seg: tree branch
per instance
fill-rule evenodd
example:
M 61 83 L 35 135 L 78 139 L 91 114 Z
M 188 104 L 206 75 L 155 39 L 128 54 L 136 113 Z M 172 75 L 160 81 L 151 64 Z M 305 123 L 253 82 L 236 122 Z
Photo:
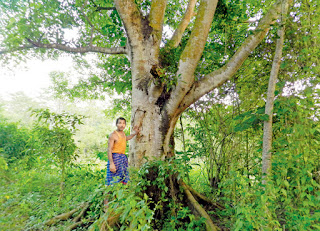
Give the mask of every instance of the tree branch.
M 281 10 L 281 0 L 278 0 L 271 8 L 265 16 L 261 20 L 253 34 L 248 37 L 226 65 L 215 71 L 207 75 L 202 79 L 194 83 L 179 106 L 179 109 L 177 113 L 180 113 L 186 108 L 196 101 L 202 96 L 214 89 L 220 86 L 231 78 L 237 71 L 241 66 L 246 59 L 250 54 L 263 39 L 269 30 L 271 25 L 275 23 L 276 19 L 279 18 Z
M 151 4 L 151 7 L 149 17 L 149 24 L 154 30 L 158 31 L 162 31 L 163 23 L 164 16 L 167 3 L 167 0 L 153 0 Z
M 116 10 L 116 8 L 114 7 L 98 7 L 100 6 L 96 7 L 96 11 L 106 10 L 107 11 L 112 10 Z
M 28 42 L 32 44 L 33 47 L 51 49 L 55 49 L 73 53 L 86 53 L 90 52 L 108 54 L 127 54 L 127 50 L 126 47 L 121 47 L 109 48 L 92 46 L 80 47 L 73 48 L 63 44 L 46 44 L 38 42 L 33 41 L 29 39 L 27 39 Z M 23 49 L 23 47 L 18 48 L 21 49 Z
M 126 30 L 129 41 L 130 46 L 140 46 L 142 45 L 138 43 L 142 34 L 142 17 L 140 12 L 137 7 L 136 3 L 132 0 L 115 0 L 114 2 L 117 10 L 124 24 L 124 26 Z
M 164 14 L 166 9 L 167 4 L 167 0 L 153 0 L 151 4 L 150 14 L 149 15 L 149 19 L 150 23 L 149 24 L 153 29 L 154 30 L 161 33 L 162 29 L 163 23 Z
M 114 7 L 101 7 L 96 4 L 93 0 L 90 0 L 90 1 L 94 6 L 96 9 L 95 11 L 108 10 L 106 11 L 111 10 L 116 10 L 116 8 Z
M 9 49 L 0 50 L 0 55 L 8 53 L 12 53 L 12 52 L 25 50 L 37 47 L 31 44 L 29 45 L 24 45 L 20 47 Z
M 178 79 L 177 84 L 171 95 L 167 105 L 168 105 L 168 113 L 171 117 L 174 114 L 179 105 L 181 101 L 188 91 L 194 82 L 194 72 L 196 68 L 202 54 L 213 19 L 218 0 L 202 0 L 199 9 L 193 30 L 192 31 L 190 38 L 181 56 L 177 73 Z
M 83 207 L 83 205 L 80 206 L 70 211 L 56 216 L 45 222 L 46 225 L 49 226 L 50 226 L 62 220 L 67 220 L 75 213 Z
M 87 6 L 88 2 L 89 1 L 85 1 L 85 2 L 82 7 L 81 7 L 79 11 L 80 11 L 80 12 L 87 21 L 91 28 L 90 35 L 90 46 L 92 45 L 93 39 L 94 30 L 98 31 L 100 34 L 100 30 L 99 32 L 92 23 L 91 21 L 84 11 L 84 8 Z
M 153 29 L 152 33 L 156 39 L 157 43 L 158 49 L 160 49 L 161 37 L 162 37 L 163 23 L 165 11 L 167 3 L 167 0 L 152 0 L 150 12 L 149 17 L 149 24 Z
M 92 28 L 98 31 L 92 23 L 91 21 L 86 14 L 85 15 L 84 9 L 87 5 L 87 0 L 80 9 L 80 12 L 87 21 L 88 23 L 91 27 Z
M 168 41 L 167 46 L 169 46 L 175 48 L 178 46 L 182 38 L 183 34 L 185 30 L 186 29 L 195 13 L 194 14 L 194 10 L 197 0 L 190 0 L 187 7 L 185 14 L 182 20 L 178 26 L 169 42 Z

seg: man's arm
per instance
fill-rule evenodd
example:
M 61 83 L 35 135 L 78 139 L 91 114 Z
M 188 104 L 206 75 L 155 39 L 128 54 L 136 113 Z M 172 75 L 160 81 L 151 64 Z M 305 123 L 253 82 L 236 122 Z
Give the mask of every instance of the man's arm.
M 140 127 L 139 129 L 136 125 L 133 129 L 134 131 L 134 133 L 129 135 L 130 136 L 126 136 L 126 139 L 127 141 L 130 140 L 140 132 Z
M 115 141 L 115 137 L 113 133 L 111 134 L 110 135 L 108 142 L 108 159 L 110 163 L 110 171 L 115 173 L 116 172 L 116 168 L 114 163 L 112 155 L 112 151 Z

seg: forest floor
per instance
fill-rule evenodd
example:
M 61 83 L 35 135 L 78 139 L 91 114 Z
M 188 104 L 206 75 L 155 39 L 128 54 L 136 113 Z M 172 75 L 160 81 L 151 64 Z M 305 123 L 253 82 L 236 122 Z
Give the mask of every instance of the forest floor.
M 63 199 L 58 204 L 60 193 L 60 177 L 58 169 L 43 165 L 29 169 L 23 164 L 16 164 L 9 167 L 9 170 L 3 172 L 4 177 L 0 178 L 0 222 L 3 230 L 64 230 L 73 223 L 68 221 L 59 223 L 49 229 L 44 223 L 59 214 L 64 213 L 73 209 L 92 198 L 98 188 L 103 187 L 105 179 L 105 168 L 98 165 L 77 165 L 69 169 L 65 183 L 65 189 L 63 195 Z M 190 172 L 189 177 L 186 182 L 199 192 L 204 193 L 209 192 L 209 188 L 203 172 L 199 166 L 195 166 Z M 136 177 L 135 171 L 131 171 L 131 179 Z

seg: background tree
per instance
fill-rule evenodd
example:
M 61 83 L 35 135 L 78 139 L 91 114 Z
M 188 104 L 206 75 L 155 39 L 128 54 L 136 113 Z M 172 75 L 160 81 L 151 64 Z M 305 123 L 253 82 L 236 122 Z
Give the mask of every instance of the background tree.
M 44 145 L 48 147 L 48 150 L 50 150 L 53 157 L 56 161 L 61 171 L 61 180 L 60 187 L 61 191 L 59 201 L 59 205 L 63 196 L 65 180 L 66 176 L 66 169 L 68 166 L 76 156 L 75 155 L 76 146 L 74 141 L 73 136 L 76 130 L 76 126 L 82 124 L 82 116 L 73 115 L 69 115 L 65 113 L 58 114 L 51 112 L 47 109 L 35 109 L 33 112 L 38 119 L 39 123 L 36 128 L 39 134 L 40 139 Z M 44 126 L 40 126 L 42 122 Z
M 273 111 L 273 107 L 275 94 L 274 93 L 280 67 L 282 56 L 282 51 L 284 42 L 285 28 L 285 22 L 286 22 L 285 18 L 287 14 L 287 4 L 283 3 L 282 7 L 281 16 L 279 24 L 278 35 L 279 37 L 276 42 L 276 48 L 272 65 L 268 87 L 267 97 L 265 109 L 265 114 L 268 115 L 268 120 L 264 122 L 263 150 L 262 155 L 262 173 L 266 175 L 270 175 L 271 167 L 271 161 L 272 153 L 271 155 L 272 141 L 272 131 Z

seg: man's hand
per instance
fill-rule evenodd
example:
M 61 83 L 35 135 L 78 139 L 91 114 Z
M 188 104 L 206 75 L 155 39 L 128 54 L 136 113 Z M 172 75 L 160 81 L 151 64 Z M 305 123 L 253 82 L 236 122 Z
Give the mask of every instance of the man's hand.
M 139 128 L 141 127 L 135 126 L 134 126 L 132 130 L 135 132 L 126 137 L 127 142 L 129 140 L 130 140 L 139 133 L 141 129 Z
M 133 129 L 135 132 L 135 134 L 138 134 L 141 130 L 141 128 L 137 126 L 134 126 Z
M 110 163 L 110 170 L 111 172 L 116 173 L 116 167 L 114 163 Z

